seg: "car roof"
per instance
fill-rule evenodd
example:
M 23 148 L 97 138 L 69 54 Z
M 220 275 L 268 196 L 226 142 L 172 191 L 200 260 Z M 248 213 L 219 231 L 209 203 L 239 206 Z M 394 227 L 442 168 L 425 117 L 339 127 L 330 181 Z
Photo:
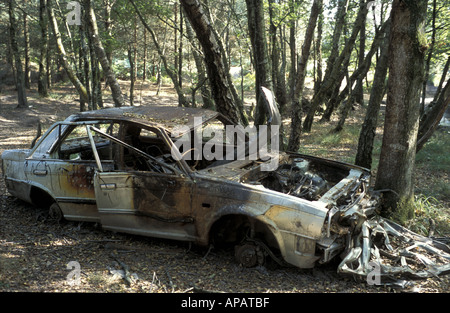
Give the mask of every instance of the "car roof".
M 87 111 L 74 114 L 67 119 L 71 121 L 92 120 L 106 120 L 110 119 L 117 120 L 123 120 L 136 122 L 140 124 L 163 129 L 170 133 L 177 127 L 186 126 L 190 129 L 194 128 L 196 126 L 194 118 L 201 118 L 202 123 L 204 123 L 219 116 L 223 118 L 220 113 L 210 110 L 195 108 L 191 108 L 167 106 L 125 106 L 127 107 L 112 108 L 108 108 L 92 111 Z

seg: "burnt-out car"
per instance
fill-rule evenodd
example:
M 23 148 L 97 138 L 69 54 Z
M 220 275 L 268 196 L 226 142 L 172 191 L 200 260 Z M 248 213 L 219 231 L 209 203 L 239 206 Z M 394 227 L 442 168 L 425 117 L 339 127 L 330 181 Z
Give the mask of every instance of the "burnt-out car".
M 342 253 L 344 260 L 340 267 L 341 271 L 365 275 L 372 269 L 368 264 L 373 246 L 371 242 L 366 241 L 368 230 L 377 227 L 369 223 L 379 202 L 370 189 L 370 171 L 356 166 L 294 153 L 274 151 L 269 159 L 264 157 L 250 158 L 249 149 L 252 138 L 244 128 L 235 127 L 234 137 L 241 137 L 243 145 L 224 134 L 231 122 L 218 112 L 189 108 L 157 106 L 142 106 L 105 109 L 75 114 L 51 126 L 33 148 L 26 150 L 9 150 L 2 154 L 3 174 L 9 194 L 40 207 L 47 206 L 51 216 L 68 220 L 98 222 L 105 230 L 155 237 L 187 241 L 203 246 L 226 244 L 235 246 L 235 255 L 238 262 L 247 267 L 263 264 L 269 257 L 281 264 L 288 264 L 303 268 L 311 268 L 317 263 L 326 263 Z M 243 157 L 237 153 L 238 147 L 244 147 Z M 352 266 L 358 261 L 361 266 Z M 271 169 L 268 164 L 277 165 Z

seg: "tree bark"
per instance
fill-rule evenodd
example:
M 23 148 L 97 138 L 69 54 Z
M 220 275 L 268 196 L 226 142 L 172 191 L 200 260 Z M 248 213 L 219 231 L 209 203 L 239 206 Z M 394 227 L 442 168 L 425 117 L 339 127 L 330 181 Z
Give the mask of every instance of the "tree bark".
M 86 12 L 88 19 L 88 27 L 90 36 L 93 42 L 95 48 L 96 54 L 102 67 L 106 80 L 111 90 L 114 103 L 115 107 L 120 107 L 125 105 L 121 88 L 116 78 L 114 73 L 108 60 L 107 55 L 100 39 L 95 15 L 93 8 L 91 4 L 91 0 L 85 0 L 85 4 Z
M 29 34 L 28 19 L 28 15 L 24 10 L 23 15 L 23 23 L 24 45 L 24 80 L 26 90 L 31 88 L 30 83 L 30 41 Z M 25 0 L 23 4 L 26 4 L 27 0 Z
M 222 56 L 222 62 L 225 74 L 226 82 L 231 93 L 232 99 L 231 101 L 233 102 L 238 111 L 238 114 L 241 122 L 244 126 L 248 126 L 248 118 L 244 109 L 243 103 L 243 99 L 244 98 L 240 99 L 236 88 L 233 82 L 230 71 L 229 64 L 229 60 L 227 52 L 222 40 L 215 27 L 214 28 L 210 23 L 211 27 L 210 29 L 214 37 L 217 44 L 218 49 L 219 49 L 218 53 Z M 205 5 L 204 7 L 207 14 L 207 21 L 209 15 L 209 21 L 213 21 L 209 9 L 207 5 L 207 0 L 204 0 Z
M 341 110 L 341 115 L 337 125 L 334 130 L 336 133 L 342 130 L 346 119 L 350 110 L 353 106 L 354 102 L 357 102 L 357 97 L 360 91 L 356 89 L 350 90 L 354 83 L 362 82 L 363 79 L 366 75 L 371 65 L 373 57 L 384 39 L 385 33 L 390 33 L 390 19 L 384 23 L 381 29 L 377 31 L 374 39 L 372 43 L 371 48 L 367 54 L 364 60 L 361 62 L 356 70 L 348 80 L 346 86 L 336 99 L 337 108 L 349 92 L 350 95 L 345 104 Z
M 314 95 L 312 103 L 304 122 L 303 126 L 303 130 L 307 132 L 311 131 L 312 125 L 316 111 L 320 104 L 339 86 L 345 75 L 343 68 L 347 66 L 357 37 L 361 29 L 363 23 L 365 22 L 368 11 L 367 6 L 364 1 L 360 1 L 360 7 L 351 34 L 342 51 L 336 59 L 331 63 L 327 62 L 327 68 L 323 82 L 317 93 Z
M 46 12 L 46 0 L 40 0 L 39 15 L 39 22 L 41 33 L 40 49 L 39 62 L 38 87 L 38 92 L 40 96 L 44 97 L 48 97 L 48 92 L 46 68 L 46 58 L 48 46 L 48 20 Z
M 425 71 L 422 86 L 422 97 L 421 102 L 420 113 L 423 114 L 425 110 L 425 102 L 427 90 L 427 85 L 429 77 L 429 74 L 431 59 L 433 55 L 436 38 L 436 22 L 437 8 L 436 10 L 437 1 L 433 0 L 432 27 L 432 31 L 430 47 L 429 46 L 428 55 L 425 64 Z
M 27 98 L 26 94 L 23 68 L 18 47 L 17 38 L 17 24 L 15 16 L 14 4 L 15 0 L 9 0 L 9 21 L 10 23 L 9 28 L 9 32 L 11 44 L 12 53 L 13 55 L 16 74 L 16 87 L 18 94 L 18 108 L 28 108 Z
M 374 139 L 376 134 L 376 128 L 377 128 L 380 105 L 385 93 L 384 94 L 388 65 L 388 54 L 390 31 L 390 27 L 386 32 L 386 36 L 383 43 L 380 56 L 376 65 L 373 83 L 368 106 L 366 113 L 364 122 L 359 137 L 357 153 L 355 159 L 355 164 L 370 169 L 372 166 L 372 156 Z
M 447 62 L 445 62 L 444 69 L 442 72 L 442 75 L 435 93 L 433 100 L 433 102 L 436 102 L 439 97 L 440 93 L 441 95 L 442 87 L 444 86 L 445 80 L 447 76 L 448 71 L 450 68 L 450 55 L 447 59 Z
M 323 63 L 322 52 L 322 48 L 323 26 L 323 6 L 322 4 L 321 10 L 319 14 L 317 29 L 317 37 L 315 43 L 315 53 L 317 65 L 316 78 L 315 76 L 314 87 L 314 92 L 317 92 L 322 82 L 323 76 L 323 68 L 322 61 Z
M 170 77 L 178 96 L 179 106 L 188 106 L 188 102 L 184 95 L 179 83 L 178 77 L 175 70 L 168 65 L 167 59 L 164 53 L 164 49 L 162 49 L 157 38 L 155 33 L 148 23 L 147 23 L 136 4 L 133 0 L 129 0 L 135 9 L 143 25 L 147 29 L 151 36 L 154 43 L 159 56 L 163 64 L 168 76 Z
M 428 47 L 424 30 L 427 6 L 427 0 L 394 0 L 392 8 L 392 20 L 389 53 L 389 74 L 387 100 L 384 133 L 375 189 L 388 189 L 393 191 L 384 194 L 382 206 L 385 214 L 390 210 L 395 213 L 395 218 L 401 221 L 413 217 L 414 211 L 412 204 L 414 193 L 413 181 L 412 177 L 415 165 L 416 144 L 419 122 L 420 100 L 420 88 L 424 71 L 424 57 Z
M 208 76 L 212 90 L 213 97 L 215 101 L 217 111 L 223 114 L 234 123 L 239 124 L 241 120 L 236 106 L 233 102 L 233 97 L 229 88 L 222 56 L 210 23 L 205 14 L 198 0 L 180 0 L 181 3 L 202 47 L 204 53 Z
M 440 94 L 436 102 L 432 104 L 421 119 L 419 128 L 418 139 L 417 145 L 416 152 L 420 151 L 432 135 L 438 126 L 450 102 L 450 81 L 447 81 L 446 85 Z
M 449 56 L 444 67 L 444 69 L 438 86 L 434 97 L 432 102 L 436 102 L 440 94 L 442 89 L 445 82 L 446 77 L 448 72 L 449 72 L 450 66 L 450 56 Z
M 287 151 L 297 152 L 300 146 L 301 123 L 302 113 L 302 107 L 301 103 L 304 86 L 307 65 L 311 50 L 311 45 L 317 22 L 318 16 L 320 12 L 322 4 L 322 0 L 314 0 L 309 19 L 302 48 L 302 53 L 299 62 L 297 74 L 297 78 L 291 106 L 291 130 Z
M 280 64 L 282 51 L 281 50 L 281 42 L 284 38 L 283 39 L 282 35 L 280 31 L 280 40 L 277 34 L 279 28 L 275 23 L 274 19 L 275 15 L 273 7 L 275 0 L 269 0 L 269 8 L 270 26 L 269 30 L 270 34 L 271 52 L 271 59 L 272 79 L 274 92 L 278 106 L 279 104 L 280 113 L 284 112 L 285 108 L 287 104 L 287 98 L 285 76 L 285 68 L 284 64 Z
M 105 50 L 106 56 L 110 64 L 112 64 L 112 35 L 111 31 L 112 29 L 111 12 L 113 4 L 112 5 L 111 0 L 105 0 L 103 1 L 105 8 L 104 7 L 105 13 L 104 22 L 106 39 L 105 42 Z
M 256 106 L 255 113 L 255 125 L 264 125 L 266 119 L 264 97 L 262 93 L 261 87 L 265 87 L 272 91 L 273 89 L 268 52 L 265 33 L 265 20 L 263 6 L 263 2 L 259 0 L 246 0 L 248 25 L 250 38 L 252 45 L 253 54 L 254 58 L 255 74 L 256 77 L 255 82 Z
M 51 0 L 47 0 L 47 10 L 50 22 L 51 22 L 53 33 L 55 37 L 58 51 L 62 65 L 68 76 L 70 80 L 76 89 L 82 99 L 87 102 L 89 101 L 88 93 L 85 87 L 78 78 L 75 73 L 67 58 L 65 50 L 61 37 L 55 15 L 54 16 L 54 11 L 51 4 Z
M 358 58 L 358 66 L 359 66 L 364 62 L 365 58 L 365 54 L 366 32 L 366 23 L 363 23 L 361 28 L 360 35 L 360 40 Z M 364 78 L 366 75 L 358 77 L 355 87 L 354 98 L 355 102 L 362 106 L 364 105 L 364 95 L 363 82 Z
M 204 60 L 197 50 L 197 48 L 194 44 L 194 34 L 191 26 L 188 20 L 184 18 L 186 26 L 186 34 L 189 40 L 192 45 L 192 52 L 197 71 L 198 80 L 198 84 L 201 84 L 200 91 L 201 89 L 201 95 L 203 103 L 203 108 L 208 109 L 214 109 L 214 102 L 212 101 L 212 97 L 206 83 L 207 77 L 204 64 Z

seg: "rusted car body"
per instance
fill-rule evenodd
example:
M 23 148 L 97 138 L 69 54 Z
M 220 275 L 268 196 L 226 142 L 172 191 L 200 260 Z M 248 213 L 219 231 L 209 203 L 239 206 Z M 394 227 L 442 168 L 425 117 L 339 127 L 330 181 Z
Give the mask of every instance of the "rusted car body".
M 66 220 L 99 222 L 104 229 L 133 234 L 187 241 L 206 246 L 210 244 L 234 244 L 237 261 L 245 266 L 261 264 L 268 258 L 302 268 L 311 268 L 317 263 L 326 263 L 343 252 L 346 257 L 340 267 L 341 271 L 366 275 L 371 268 L 368 264 L 371 253 L 371 244 L 366 239 L 364 231 L 368 231 L 368 221 L 378 206 L 378 196 L 369 191 L 370 171 L 356 166 L 294 153 L 281 152 L 276 155 L 278 167 L 272 171 L 262 171 L 261 166 L 270 161 L 244 159 L 224 160 L 185 158 L 196 149 L 184 151 L 175 144 L 180 141 L 180 133 L 174 136 L 176 128 L 182 124 L 194 137 L 198 128 L 213 124 L 215 133 L 230 121 L 217 112 L 195 109 L 158 106 L 115 108 L 75 114 L 52 126 L 32 149 L 7 151 L 2 154 L 3 174 L 9 192 L 16 197 L 39 206 L 48 206 L 52 216 L 63 216 Z M 347 265 L 356 260 L 364 265 L 356 271 Z M 201 116 L 203 123 L 195 126 L 193 118 Z

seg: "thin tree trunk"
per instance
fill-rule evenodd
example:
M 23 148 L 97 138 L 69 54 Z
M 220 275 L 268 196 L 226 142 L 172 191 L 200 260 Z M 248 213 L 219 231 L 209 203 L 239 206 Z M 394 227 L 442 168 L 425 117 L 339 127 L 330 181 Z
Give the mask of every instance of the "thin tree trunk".
M 307 132 L 311 131 L 312 125 L 316 111 L 320 104 L 326 99 L 327 95 L 335 90 L 336 86 L 340 84 L 345 75 L 345 71 L 341 69 L 347 66 L 357 37 L 363 23 L 365 22 L 368 11 L 367 5 L 364 1 L 360 1 L 360 6 L 358 14 L 353 27 L 351 35 L 344 47 L 342 51 L 333 63 L 333 67 L 328 68 L 329 63 L 327 61 L 327 70 L 322 85 L 318 92 L 314 95 L 312 103 L 304 122 L 303 126 L 303 130 Z
M 450 102 L 450 81 L 447 81 L 446 85 L 440 94 L 436 102 L 432 104 L 425 113 L 421 119 L 419 129 L 417 146 L 416 150 L 417 152 L 421 150 L 425 144 L 427 142 L 438 126 Z
M 265 22 L 263 7 L 263 2 L 259 0 L 246 0 L 248 25 L 250 38 L 252 45 L 254 59 L 255 73 L 256 78 L 255 81 L 256 107 L 255 114 L 255 125 L 261 125 L 265 124 L 266 116 L 264 98 L 261 87 L 265 87 L 273 91 L 273 86 L 271 78 L 270 65 L 265 33 Z
M 436 17 L 437 13 L 436 6 L 436 0 L 433 0 L 433 4 L 432 25 L 432 31 L 430 47 L 429 46 L 428 55 L 425 64 L 425 71 L 422 86 L 422 95 L 420 111 L 421 116 L 424 113 L 425 109 L 425 102 L 427 90 L 427 85 L 429 77 L 429 74 L 431 59 L 433 55 L 436 38 Z
M 148 23 L 146 21 L 142 15 L 140 11 L 133 0 L 129 0 L 135 9 L 141 21 L 144 26 L 149 32 L 155 45 L 157 51 L 160 58 L 164 65 L 164 67 L 168 75 L 171 79 L 178 96 L 179 106 L 184 106 L 184 107 L 188 106 L 188 102 L 184 95 L 179 83 L 176 71 L 169 67 L 166 56 L 165 57 L 164 52 L 159 43 L 155 33 Z
M 273 5 L 276 0 L 269 0 L 270 33 L 271 50 L 272 72 L 272 79 L 275 97 L 280 109 L 280 113 L 284 112 L 287 101 L 286 86 L 285 77 L 285 68 L 284 64 L 279 64 L 282 62 L 281 57 L 282 54 L 281 43 L 283 39 L 280 32 L 280 40 L 278 37 L 278 29 L 282 29 L 276 26 L 274 19 L 275 19 Z
M 96 110 L 103 107 L 103 103 L 101 85 L 101 73 L 99 67 L 99 61 L 95 51 L 95 49 L 91 34 L 89 32 L 89 28 L 85 29 L 85 31 L 87 34 L 87 39 L 89 50 L 90 59 L 91 87 L 91 93 L 90 97 L 92 105 L 92 110 Z M 86 14 L 84 21 L 88 24 L 87 18 Z
M 370 169 L 372 166 L 372 156 L 374 141 L 378 120 L 379 111 L 381 102 L 384 96 L 384 92 L 386 84 L 386 79 L 388 67 L 388 55 L 390 30 L 387 30 L 380 56 L 376 65 L 373 83 L 368 106 L 366 113 L 364 122 L 360 133 L 357 152 L 355 159 L 355 164 Z
M 26 90 L 31 88 L 30 83 L 30 42 L 29 33 L 28 20 L 28 16 L 26 12 L 24 10 L 23 15 L 23 24 L 24 30 L 23 28 L 24 38 L 24 80 Z M 23 4 L 26 4 L 27 0 L 25 0 Z
M 25 88 L 24 75 L 22 64 L 18 47 L 17 38 L 17 24 L 15 16 L 14 8 L 14 4 L 15 0 L 9 0 L 9 20 L 10 24 L 9 26 L 9 30 L 11 45 L 12 52 L 14 60 L 16 76 L 16 87 L 18 94 L 18 108 L 28 108 L 27 97 Z
M 290 56 L 290 67 L 288 83 L 289 87 L 289 98 L 292 100 L 294 93 L 295 86 L 297 75 L 296 76 L 297 68 L 297 54 L 296 49 L 297 51 L 296 38 L 296 18 L 294 17 L 296 14 L 295 7 L 296 9 L 296 0 L 289 0 L 288 4 L 290 13 L 291 14 L 289 26 L 290 28 L 289 40 Z
M 317 22 L 318 16 L 321 10 L 321 6 L 323 5 L 322 0 L 314 0 L 313 4 L 312 6 L 304 41 L 302 48 L 302 52 L 298 66 L 297 79 L 294 92 L 293 101 L 291 105 L 291 131 L 289 139 L 288 150 L 289 151 L 297 152 L 300 146 L 301 125 L 302 111 L 302 97 L 304 86 L 307 65 L 311 49 L 311 45 Z
M 112 29 L 111 12 L 113 4 L 112 5 L 111 0 L 104 0 L 105 12 L 104 22 L 106 38 L 105 43 L 105 49 L 106 57 L 108 60 L 111 65 L 112 63 L 112 35 L 111 31 Z
M 130 93 L 129 97 L 130 105 L 133 106 L 134 106 L 134 95 L 135 75 L 135 61 L 133 56 L 134 54 L 134 50 L 131 44 L 129 44 L 128 47 L 127 53 L 129 62 L 130 64 Z
M 236 106 L 233 101 L 233 97 L 229 88 L 228 82 L 222 56 L 210 23 L 207 18 L 198 0 L 180 0 L 180 1 L 184 8 L 186 14 L 203 48 L 208 75 L 217 111 L 225 115 L 232 122 L 238 124 L 242 122 Z
M 39 62 L 38 87 L 38 92 L 40 96 L 44 97 L 48 97 L 48 90 L 46 70 L 46 58 L 48 46 L 48 21 L 46 11 L 46 0 L 40 0 L 39 15 L 39 22 L 41 33 L 40 49 Z
M 420 102 L 420 87 L 423 79 L 425 54 L 428 46 L 424 30 L 427 6 L 427 0 L 394 0 L 392 7 L 392 21 L 389 52 L 389 78 L 383 140 L 375 188 L 380 190 L 388 189 L 394 191 L 383 194 L 383 211 L 391 210 L 395 213 L 395 217 L 401 221 L 413 217 L 414 211 L 412 204 L 414 194 L 413 173 L 415 166 L 415 160 L 417 137 L 419 124 Z
M 86 31 L 87 19 L 86 10 L 83 10 L 81 22 L 79 26 L 80 48 L 80 64 L 79 69 L 80 73 L 79 77 L 86 89 L 88 96 L 87 106 L 88 110 L 94 109 L 92 103 L 93 99 L 91 92 L 90 75 L 90 71 L 88 55 L 88 47 L 86 41 L 87 29 Z M 85 111 L 85 102 L 80 98 L 80 111 Z
M 373 57 L 384 39 L 385 33 L 390 33 L 390 20 L 387 20 L 380 30 L 378 30 L 372 43 L 372 46 L 364 60 L 361 62 L 356 70 L 348 80 L 346 86 L 336 99 L 336 106 L 339 106 L 348 93 L 350 93 L 350 96 L 345 105 L 342 109 L 340 118 L 337 125 L 334 129 L 335 132 L 338 132 L 342 130 L 346 119 L 357 98 L 359 92 L 356 88 L 350 91 L 351 86 L 356 82 L 361 82 L 366 75 L 371 65 Z
M 364 103 L 364 96 L 363 81 L 366 75 L 358 77 L 358 78 L 356 82 L 354 94 L 354 101 L 363 107 Z M 365 54 L 366 32 L 366 23 L 363 23 L 360 33 L 360 41 L 358 59 L 358 66 L 363 63 L 364 63 L 365 58 Z
M 75 73 L 72 67 L 67 59 L 67 56 L 63 45 L 61 36 L 51 3 L 51 0 L 47 0 L 47 10 L 48 14 L 52 27 L 53 33 L 56 39 L 57 49 L 63 66 L 70 80 L 76 89 L 82 99 L 87 102 L 89 101 L 88 93 L 85 87 L 78 78 Z
M 229 64 L 229 60 L 226 49 L 220 36 L 214 27 L 211 27 L 210 29 L 214 37 L 217 44 L 217 47 L 222 58 L 222 64 L 223 64 L 226 82 L 231 93 L 232 99 L 238 111 L 240 118 L 241 122 L 244 126 L 248 126 L 248 118 L 244 109 L 243 103 L 243 99 L 244 98 L 240 99 L 236 88 L 233 82 L 230 71 Z M 207 4 L 207 0 L 204 1 L 206 5 L 204 7 L 207 14 L 206 19 L 210 21 L 212 20 L 211 14 L 209 8 Z
M 322 64 L 323 60 L 322 55 L 322 48 L 323 26 L 323 4 L 321 7 L 321 12 L 320 10 L 317 28 L 317 35 L 315 47 L 315 53 L 317 61 L 317 68 L 316 77 L 314 85 L 314 94 L 318 90 L 322 82 L 323 76 L 323 68 Z
M 191 26 L 188 20 L 185 18 L 186 30 L 186 34 L 188 38 L 192 45 L 192 52 L 193 56 L 196 66 L 197 70 L 198 82 L 202 86 L 200 87 L 203 104 L 203 108 L 208 109 L 214 109 L 214 102 L 212 101 L 212 97 L 206 83 L 207 77 L 206 73 L 203 59 L 199 53 L 194 45 L 194 34 Z
M 95 15 L 93 8 L 91 4 L 91 0 L 85 0 L 86 7 L 88 19 L 88 25 L 90 36 L 93 42 L 95 48 L 96 54 L 99 60 L 101 65 L 108 84 L 111 90 L 114 103 L 115 107 L 119 107 L 124 106 L 125 103 L 123 97 L 120 86 L 117 80 L 109 62 L 106 54 L 102 44 L 100 40 Z
M 450 68 L 450 56 L 449 56 L 444 67 L 444 69 L 438 86 L 433 100 L 434 103 L 438 101 L 437 100 L 440 94 L 448 72 Z
M 143 46 L 143 63 L 142 80 L 145 81 L 146 81 L 147 77 L 147 57 L 148 59 L 147 53 L 148 55 L 147 48 L 147 31 L 145 27 L 143 30 L 143 41 L 144 39 Z

